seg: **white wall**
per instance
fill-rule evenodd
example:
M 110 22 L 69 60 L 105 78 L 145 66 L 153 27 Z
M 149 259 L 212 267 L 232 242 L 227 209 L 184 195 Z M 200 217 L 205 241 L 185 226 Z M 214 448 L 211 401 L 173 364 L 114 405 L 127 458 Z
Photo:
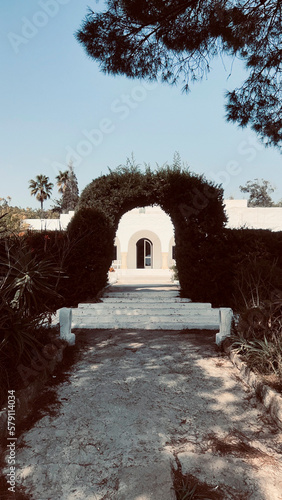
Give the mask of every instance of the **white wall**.
M 224 200 L 228 220 L 227 227 L 234 228 L 239 228 L 243 226 L 253 229 L 270 229 L 273 231 L 282 231 L 282 207 L 274 207 L 264 208 L 256 207 L 252 208 L 247 206 L 247 200 Z
M 147 230 L 157 235 L 160 241 L 161 247 L 163 252 L 168 252 L 170 240 L 174 232 L 173 225 L 169 216 L 158 206 L 152 207 L 145 207 L 145 213 L 140 213 L 138 208 L 132 210 L 123 215 L 120 221 L 116 235 L 121 244 L 121 252 L 127 252 L 129 241 L 133 234 L 138 232 Z M 140 236 L 140 238 L 145 237 L 152 239 L 148 236 Z
M 126 269 L 136 269 L 136 244 L 139 239 L 144 238 L 148 238 L 153 244 L 153 269 L 166 269 L 171 267 L 174 261 L 172 259 L 172 247 L 174 244 L 174 228 L 170 218 L 159 206 L 150 206 L 143 209 L 136 208 L 123 215 L 118 226 L 115 243 L 117 247 L 117 259 L 121 268 Z M 225 209 L 228 220 L 227 227 L 232 228 L 236 228 L 245 227 L 257 229 L 270 229 L 274 231 L 282 231 L 282 207 L 266 208 L 247 208 L 247 200 L 225 200 Z M 39 220 L 41 219 L 28 219 L 23 222 L 30 224 L 31 228 L 36 230 L 45 229 L 51 230 L 60 229 L 65 229 L 75 212 L 69 212 L 69 214 L 62 214 L 59 219 Z
M 164 213 L 158 206 L 154 207 L 146 207 L 146 213 L 139 213 L 139 209 L 134 209 L 127 213 L 121 218 L 117 234 L 120 241 L 121 251 L 125 251 L 130 238 L 133 233 L 139 230 L 146 229 L 154 231 L 158 228 L 158 233 L 163 249 L 168 248 L 171 235 L 173 235 L 173 226 L 169 216 Z M 253 208 L 247 207 L 247 200 L 225 200 L 225 209 L 228 220 L 227 227 L 234 228 L 245 227 L 257 229 L 270 229 L 274 231 L 282 231 L 282 207 L 260 208 Z M 74 211 L 67 214 L 62 214 L 59 219 L 27 219 L 22 222 L 29 225 L 31 229 L 39 230 L 43 229 L 54 230 L 66 229 L 69 222 L 74 214 Z
M 25 219 L 23 222 L 24 225 L 28 225 L 29 230 L 30 229 L 39 230 L 65 230 L 67 227 L 71 219 L 74 215 L 74 211 L 69 211 L 69 213 L 67 214 L 62 214 L 60 215 L 60 219 Z

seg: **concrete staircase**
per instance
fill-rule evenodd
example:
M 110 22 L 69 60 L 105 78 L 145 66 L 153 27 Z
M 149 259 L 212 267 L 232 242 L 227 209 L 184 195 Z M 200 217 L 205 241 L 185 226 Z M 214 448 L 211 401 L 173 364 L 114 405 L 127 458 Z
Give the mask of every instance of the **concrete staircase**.
M 219 330 L 219 309 L 212 309 L 210 303 L 193 303 L 188 299 L 180 298 L 178 288 L 172 285 L 141 285 L 136 286 L 130 285 L 125 286 L 115 285 L 109 288 L 102 298 L 102 302 L 90 304 L 79 304 L 77 308 L 73 308 L 73 317 L 72 328 L 111 329 L 128 329 L 167 330 L 202 329 Z

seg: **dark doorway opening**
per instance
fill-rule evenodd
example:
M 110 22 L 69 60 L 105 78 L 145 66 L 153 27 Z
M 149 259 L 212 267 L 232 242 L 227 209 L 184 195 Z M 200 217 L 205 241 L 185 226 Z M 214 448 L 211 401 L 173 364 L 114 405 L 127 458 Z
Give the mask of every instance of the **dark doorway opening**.
M 153 255 L 152 250 L 153 252 L 153 246 L 152 242 L 148 239 L 146 238 L 142 238 L 137 241 L 136 246 L 136 255 L 137 269 L 151 269 L 153 265 L 152 260 Z

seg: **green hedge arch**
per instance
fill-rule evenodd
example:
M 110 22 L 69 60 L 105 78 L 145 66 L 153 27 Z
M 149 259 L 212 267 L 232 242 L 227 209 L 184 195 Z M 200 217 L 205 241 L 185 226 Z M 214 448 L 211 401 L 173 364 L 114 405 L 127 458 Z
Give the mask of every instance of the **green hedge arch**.
M 194 174 L 176 164 L 152 171 L 149 167 L 143 172 L 136 166 L 122 166 L 92 181 L 84 190 L 81 195 L 77 212 L 70 226 L 69 232 L 75 235 L 74 227 L 79 230 L 79 220 L 88 217 L 88 228 L 92 235 L 81 250 L 79 257 L 87 265 L 87 254 L 89 257 L 89 245 L 97 249 L 97 237 L 100 229 L 95 229 L 96 219 L 99 212 L 105 226 L 104 239 L 100 237 L 100 243 L 107 258 L 100 258 L 99 263 L 100 270 L 106 280 L 107 273 L 113 251 L 115 233 L 122 215 L 134 208 L 151 205 L 159 205 L 170 217 L 174 226 L 176 247 L 176 262 L 178 270 L 182 296 L 188 297 L 195 301 L 209 301 L 216 305 L 220 303 L 224 294 L 224 287 L 228 280 L 225 267 L 218 260 L 224 257 L 223 230 L 226 222 L 223 199 L 223 191 L 220 186 L 206 180 L 203 175 Z M 219 267 L 221 272 L 219 277 L 218 271 Z

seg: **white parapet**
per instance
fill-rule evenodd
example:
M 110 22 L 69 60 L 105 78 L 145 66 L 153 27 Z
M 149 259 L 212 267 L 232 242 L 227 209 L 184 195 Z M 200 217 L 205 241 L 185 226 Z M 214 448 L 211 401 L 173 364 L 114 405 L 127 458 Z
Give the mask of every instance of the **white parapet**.
M 75 336 L 72 332 L 71 334 L 72 316 L 72 310 L 73 309 L 64 307 L 59 310 L 60 332 L 60 338 L 64 339 L 70 345 L 74 345 L 75 343 Z
M 216 335 L 216 344 L 219 345 L 225 338 L 230 336 L 231 334 L 231 325 L 233 316 L 233 312 L 231 308 L 220 308 L 219 311 L 219 320 L 220 330 Z

